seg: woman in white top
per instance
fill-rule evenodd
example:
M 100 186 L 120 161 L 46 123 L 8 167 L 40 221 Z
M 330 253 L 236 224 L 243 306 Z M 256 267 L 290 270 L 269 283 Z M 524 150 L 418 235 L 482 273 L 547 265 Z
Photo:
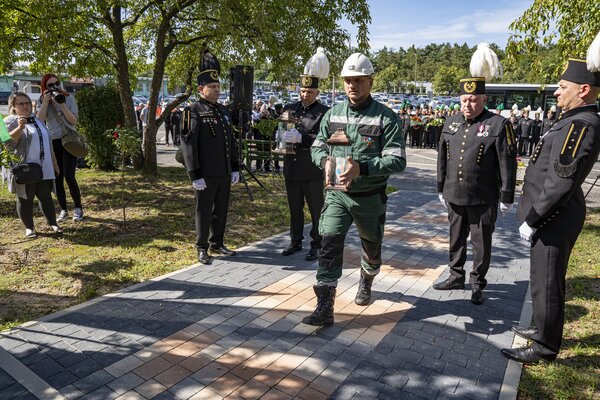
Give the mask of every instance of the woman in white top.
M 32 111 L 32 102 L 28 95 L 22 92 L 14 92 L 9 99 L 9 116 L 3 119 L 12 139 L 4 143 L 6 147 L 14 151 L 21 163 L 38 163 L 42 168 L 43 176 L 41 181 L 28 184 L 17 184 L 11 172 L 8 173 L 8 187 L 10 192 L 17 194 L 17 212 L 25 227 L 25 236 L 29 238 L 37 237 L 34 228 L 33 214 L 34 202 L 34 197 L 37 197 L 43 214 L 54 232 L 62 234 L 62 230 L 57 223 L 55 207 L 51 194 L 54 187 L 55 174 L 58 170 L 49 134 L 43 122 L 36 118 Z

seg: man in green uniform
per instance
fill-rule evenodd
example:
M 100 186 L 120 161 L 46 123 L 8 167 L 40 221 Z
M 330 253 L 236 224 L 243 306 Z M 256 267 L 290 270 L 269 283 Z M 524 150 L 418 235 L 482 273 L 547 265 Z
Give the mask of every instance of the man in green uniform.
M 403 171 L 406 165 L 405 146 L 401 124 L 396 114 L 390 109 L 372 98 L 370 94 L 373 83 L 373 67 L 369 59 L 361 53 L 354 53 L 346 60 L 341 73 L 348 100 L 335 106 L 324 115 L 319 132 L 312 146 L 311 155 L 314 163 L 326 170 L 326 183 L 333 179 L 328 173 L 332 159 L 341 155 L 341 146 L 332 146 L 330 155 L 327 141 L 337 130 L 343 130 L 351 142 L 351 153 L 345 171 L 339 175 L 338 184 L 346 186 L 346 191 L 336 190 L 327 191 L 319 228 L 323 239 L 316 284 L 313 289 L 317 297 L 317 306 L 314 312 L 302 320 L 307 324 L 321 326 L 333 324 L 333 310 L 337 281 L 342 274 L 344 238 L 354 220 L 362 243 L 361 274 L 358 292 L 355 301 L 357 305 L 367 305 L 370 300 L 372 283 L 381 266 L 381 247 L 384 230 L 387 197 L 385 191 L 388 178 L 391 174 Z

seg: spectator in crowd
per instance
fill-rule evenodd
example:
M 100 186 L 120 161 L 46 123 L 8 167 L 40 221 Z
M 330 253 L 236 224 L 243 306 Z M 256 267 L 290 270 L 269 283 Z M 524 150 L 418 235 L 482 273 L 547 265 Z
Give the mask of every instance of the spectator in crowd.
M 61 209 L 58 219 L 59 223 L 65 221 L 68 217 L 68 212 L 66 194 L 64 186 L 65 180 L 74 204 L 73 221 L 82 221 L 84 215 L 80 189 L 76 177 L 77 158 L 63 148 L 61 139 L 65 132 L 65 126 L 75 127 L 78 120 L 78 108 L 75 97 L 66 92 L 61 86 L 59 78 L 54 74 L 45 74 L 42 78 L 41 84 L 42 96 L 40 97 L 41 105 L 37 115 L 40 120 L 44 121 L 53 140 L 52 144 L 59 167 L 59 172 L 56 178 L 56 194 Z
M 31 100 L 27 94 L 17 91 L 10 95 L 8 105 L 10 115 L 3 119 L 11 139 L 4 143 L 8 149 L 13 151 L 20 163 L 36 163 L 42 167 L 42 180 L 26 184 L 17 184 L 14 175 L 8 169 L 8 190 L 17 195 L 17 213 L 25 228 L 25 236 L 32 239 L 37 237 L 34 227 L 34 197 L 37 197 L 41 211 L 52 230 L 57 233 L 62 233 L 62 229 L 57 223 L 55 206 L 51 194 L 53 189 L 55 176 L 59 169 L 54 153 L 49 132 L 42 121 L 34 117 Z

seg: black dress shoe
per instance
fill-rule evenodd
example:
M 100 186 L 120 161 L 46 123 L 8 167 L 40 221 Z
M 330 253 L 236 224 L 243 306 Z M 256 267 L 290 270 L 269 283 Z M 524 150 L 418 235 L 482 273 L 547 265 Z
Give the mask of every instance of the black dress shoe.
M 306 260 L 309 261 L 313 261 L 319 258 L 319 248 L 315 247 L 311 247 L 311 248 L 307 255 L 306 256 Z
M 283 250 L 281 254 L 285 256 L 290 255 L 298 251 L 302 250 L 302 245 L 300 244 L 291 244 L 284 250 Z
M 472 291 L 471 302 L 474 304 L 479 305 L 483 304 L 484 300 L 484 298 L 483 291 L 480 289 L 473 289 Z
M 465 288 L 464 280 L 462 280 L 450 277 L 443 281 L 435 284 L 433 286 L 434 289 L 439 290 L 463 289 Z
M 525 339 L 531 339 L 533 335 L 537 334 L 537 328 L 533 327 L 529 327 L 523 328 L 513 326 L 511 329 L 514 333 L 521 337 Z
M 206 250 L 200 249 L 202 250 L 198 250 L 198 261 L 202 264 L 206 265 L 210 265 L 212 261 Z
M 545 355 L 538 352 L 531 347 L 527 347 L 515 348 L 507 348 L 501 349 L 502 354 L 506 357 L 513 360 L 526 364 L 533 364 L 537 363 L 541 361 L 554 361 L 557 355 Z
M 225 246 L 222 246 L 218 247 L 211 247 L 210 250 L 213 253 L 226 256 L 235 256 L 236 254 L 236 252 L 225 247 Z

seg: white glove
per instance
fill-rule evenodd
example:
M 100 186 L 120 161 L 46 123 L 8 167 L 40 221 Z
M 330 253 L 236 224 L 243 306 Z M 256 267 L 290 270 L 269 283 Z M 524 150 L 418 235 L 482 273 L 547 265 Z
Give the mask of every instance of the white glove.
M 206 189 L 206 187 L 207 187 L 204 179 L 202 178 L 200 179 L 194 180 L 192 183 L 192 185 L 195 190 L 201 190 L 199 191 Z
M 503 216 L 504 216 L 512 210 L 513 206 L 513 203 L 509 204 L 501 202 L 500 203 L 500 210 Z
M 535 233 L 535 229 L 530 227 L 526 222 L 522 222 L 524 223 L 519 227 L 520 238 L 523 240 L 531 243 L 532 241 L 531 239 L 534 233 Z
M 231 175 L 231 184 L 235 184 L 239 182 L 239 172 L 237 171 L 233 171 Z
M 302 141 L 302 136 L 300 132 L 295 128 L 291 129 L 285 133 L 285 141 L 289 143 L 301 143 Z
M 439 197 L 439 200 L 444 207 L 447 208 L 447 203 L 443 196 L 443 193 L 438 193 Z

